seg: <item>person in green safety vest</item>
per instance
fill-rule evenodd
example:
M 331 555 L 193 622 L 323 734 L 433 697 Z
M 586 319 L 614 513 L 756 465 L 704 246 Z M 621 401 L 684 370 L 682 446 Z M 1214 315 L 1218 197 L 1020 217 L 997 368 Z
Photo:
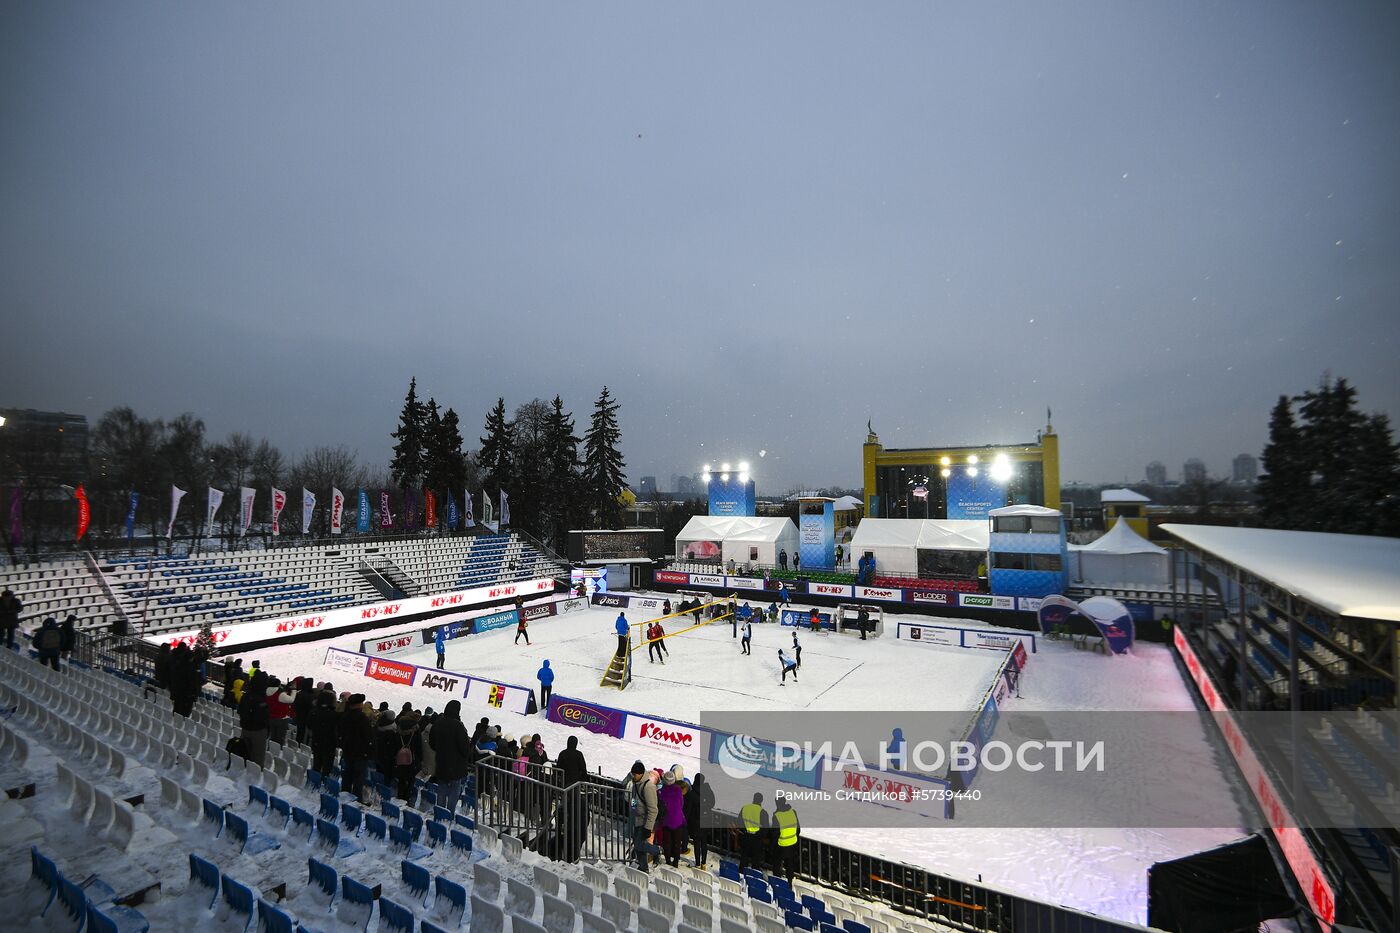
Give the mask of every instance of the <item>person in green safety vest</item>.
M 797 866 L 799 847 L 800 827 L 798 818 L 785 797 L 779 794 L 776 799 L 776 805 L 773 819 L 777 834 L 777 870 L 791 883 Z
M 744 805 L 740 810 L 741 827 L 740 838 L 740 872 L 750 865 L 761 869 L 762 853 L 762 841 L 769 824 L 768 815 L 762 806 L 763 798 L 762 793 L 755 793 L 751 803 Z

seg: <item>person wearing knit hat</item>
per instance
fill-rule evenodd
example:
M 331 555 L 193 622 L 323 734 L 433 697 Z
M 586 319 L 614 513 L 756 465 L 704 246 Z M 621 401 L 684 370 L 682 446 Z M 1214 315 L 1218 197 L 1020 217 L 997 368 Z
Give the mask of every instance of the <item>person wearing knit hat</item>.
M 686 836 L 686 822 L 684 812 L 684 798 L 682 788 L 677 782 L 678 776 L 674 767 L 661 777 L 662 784 L 658 791 L 660 841 L 667 863 L 673 867 L 677 867 Z
M 656 787 L 648 778 L 648 771 L 639 759 L 632 766 L 627 791 L 635 853 L 639 870 L 648 873 L 650 856 L 659 854 L 661 850 L 653 841 L 658 814 L 658 807 Z

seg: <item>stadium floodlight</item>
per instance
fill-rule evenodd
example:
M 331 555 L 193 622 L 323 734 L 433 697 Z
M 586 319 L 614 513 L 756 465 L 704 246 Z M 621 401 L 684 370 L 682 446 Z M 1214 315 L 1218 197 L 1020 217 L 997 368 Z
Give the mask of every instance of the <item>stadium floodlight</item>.
M 946 479 L 950 477 L 952 472 L 950 468 L 944 467 L 941 471 L 941 476 Z
M 967 462 L 970 464 L 975 465 L 979 462 L 979 458 L 976 454 L 968 455 Z
M 975 478 L 978 474 L 978 468 L 975 466 L 970 466 L 966 468 L 966 472 L 967 476 Z
M 952 462 L 950 457 L 945 455 L 946 456 L 941 457 L 940 462 L 941 466 L 946 467 L 950 467 Z M 947 474 L 945 471 L 945 477 Z
M 738 480 L 740 484 L 747 484 L 749 480 L 748 474 L 744 472 L 740 472 L 738 475 Z
M 722 473 L 720 477 L 722 482 L 729 482 L 729 473 L 725 472 L 726 473 Z
M 738 467 L 740 473 L 746 473 L 749 471 L 750 467 L 749 463 L 745 462 L 741 462 Z
M 990 474 L 991 478 L 999 482 L 1005 482 L 1011 479 L 1013 473 L 1013 469 L 1009 457 L 1004 453 L 999 453 L 994 458 L 990 470 Z
M 731 468 L 730 464 L 726 462 L 721 465 L 721 469 L 722 473 L 726 473 L 730 472 Z

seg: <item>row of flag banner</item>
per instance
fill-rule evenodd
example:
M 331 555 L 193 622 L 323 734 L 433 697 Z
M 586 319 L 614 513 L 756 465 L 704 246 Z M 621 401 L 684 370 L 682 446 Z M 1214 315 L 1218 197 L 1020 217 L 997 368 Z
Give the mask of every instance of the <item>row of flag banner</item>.
M 378 511 L 371 509 L 371 492 L 361 487 L 358 491 L 355 531 L 368 534 L 376 523 L 381 530 L 394 528 L 396 524 L 389 490 L 378 490 Z M 405 514 L 399 522 L 404 530 L 417 530 L 420 511 L 425 529 L 438 526 L 438 494 L 432 490 L 422 491 L 421 509 L 417 489 L 406 489 L 404 493 Z M 446 496 L 446 526 L 453 531 L 461 524 L 467 527 L 475 524 L 473 496 L 468 493 L 461 509 L 455 495 Z M 238 534 L 244 537 L 254 521 L 257 490 L 249 487 L 239 487 Z M 11 488 L 9 507 L 10 543 L 16 547 L 22 544 L 22 487 Z M 491 525 L 499 514 L 499 528 L 510 524 L 508 494 L 503 490 L 499 493 L 499 512 L 493 512 L 491 497 L 485 490 L 481 493 L 483 524 Z M 330 501 L 330 534 L 339 536 L 345 529 L 345 494 L 332 487 Z M 281 516 L 287 501 L 287 492 L 274 487 L 269 489 L 271 536 L 281 535 Z M 81 483 L 72 493 L 78 504 L 76 540 L 81 540 L 89 528 L 91 511 L 85 488 Z M 205 519 L 206 533 L 210 533 L 226 495 L 224 490 L 208 486 Z M 301 533 L 308 535 L 317 502 L 317 495 L 303 487 Z M 172 484 L 169 522 L 165 536 L 171 539 L 181 504 L 188 491 Z M 126 537 L 134 537 L 139 493 L 131 490 L 125 522 Z

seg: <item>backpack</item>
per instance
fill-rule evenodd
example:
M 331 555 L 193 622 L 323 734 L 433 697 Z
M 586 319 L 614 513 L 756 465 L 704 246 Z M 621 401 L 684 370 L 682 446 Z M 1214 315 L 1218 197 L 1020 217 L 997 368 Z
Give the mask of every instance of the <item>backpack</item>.
M 42 629 L 39 637 L 38 646 L 41 650 L 55 650 L 60 647 L 62 640 L 61 632 L 56 628 Z
M 229 754 L 247 758 L 244 740 L 239 736 L 232 736 L 226 744 L 226 750 Z
M 396 754 L 395 761 L 396 765 L 401 766 L 411 766 L 413 762 L 413 756 L 412 751 L 408 745 L 407 737 L 401 737 L 401 747 Z

